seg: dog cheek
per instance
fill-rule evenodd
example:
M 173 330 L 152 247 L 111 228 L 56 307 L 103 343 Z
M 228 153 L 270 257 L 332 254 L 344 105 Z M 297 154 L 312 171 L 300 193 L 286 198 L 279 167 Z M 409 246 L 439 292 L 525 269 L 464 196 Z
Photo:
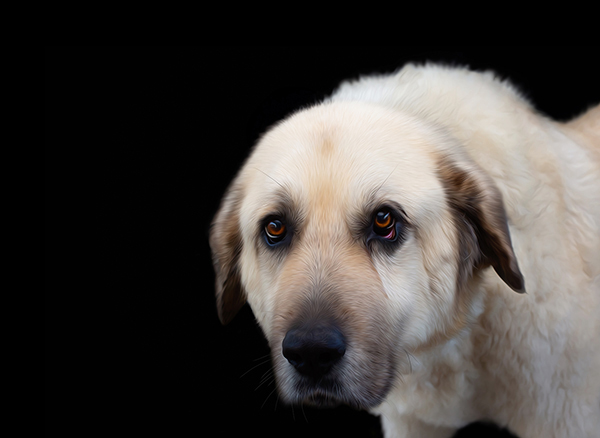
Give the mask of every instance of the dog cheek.
M 434 276 L 429 273 L 425 258 L 428 256 L 429 252 L 420 247 L 421 242 L 411 236 L 405 243 L 401 252 L 392 257 L 381 257 L 374 260 L 375 266 L 382 284 L 385 297 L 384 314 L 390 326 L 401 326 L 396 339 L 404 345 L 418 345 L 426 340 L 432 326 L 431 321 L 436 319 L 431 314 L 443 305 L 435 300 L 441 298 L 431 293 L 429 289 Z M 446 267 L 436 264 L 428 267 L 440 274 Z M 435 255 L 429 262 L 439 261 Z

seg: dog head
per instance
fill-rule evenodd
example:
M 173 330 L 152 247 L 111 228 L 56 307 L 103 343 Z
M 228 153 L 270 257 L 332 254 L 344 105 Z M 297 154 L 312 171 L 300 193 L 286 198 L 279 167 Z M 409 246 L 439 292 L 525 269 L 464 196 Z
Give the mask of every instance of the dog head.
M 514 255 L 500 193 L 486 173 L 470 160 L 450 136 L 408 115 L 363 103 L 327 103 L 296 113 L 264 135 L 229 188 L 211 227 L 210 242 L 216 274 L 217 311 L 222 322 L 227 323 L 247 300 L 270 344 L 280 394 L 286 402 L 325 405 L 343 403 L 362 408 L 376 407 L 384 399 L 407 356 L 404 352 L 446 341 L 468 324 L 480 274 L 491 265 L 503 282 L 516 291 L 523 291 L 523 280 Z

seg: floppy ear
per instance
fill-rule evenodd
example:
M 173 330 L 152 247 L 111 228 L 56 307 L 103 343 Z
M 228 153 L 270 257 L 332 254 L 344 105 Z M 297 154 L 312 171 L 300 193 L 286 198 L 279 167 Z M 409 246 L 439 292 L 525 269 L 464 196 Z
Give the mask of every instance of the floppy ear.
M 217 312 L 222 325 L 230 322 L 246 301 L 245 293 L 241 284 L 239 269 L 239 258 L 242 246 L 239 223 L 239 206 L 241 197 L 240 190 L 233 185 L 228 190 L 211 225 L 209 241 L 212 252 L 212 256 L 216 279 L 215 281 Z
M 500 278 L 515 291 L 521 293 L 525 292 L 524 281 L 513 250 L 501 193 L 487 174 L 473 163 L 461 167 L 447 157 L 440 161 L 440 177 L 444 186 L 448 203 L 452 210 L 459 233 L 459 285 L 463 285 L 476 269 L 492 266 Z

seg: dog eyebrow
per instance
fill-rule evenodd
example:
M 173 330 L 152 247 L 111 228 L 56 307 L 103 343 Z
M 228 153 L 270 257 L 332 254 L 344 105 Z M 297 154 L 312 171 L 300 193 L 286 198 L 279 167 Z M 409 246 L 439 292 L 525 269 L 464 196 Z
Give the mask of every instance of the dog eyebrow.
M 392 208 L 401 214 L 406 221 L 410 223 L 410 219 L 405 210 L 399 202 L 391 199 L 387 196 L 379 193 L 379 192 L 389 177 L 389 175 L 384 182 L 365 196 L 360 213 L 362 215 L 367 215 L 369 219 L 375 209 L 383 206 L 387 206 Z

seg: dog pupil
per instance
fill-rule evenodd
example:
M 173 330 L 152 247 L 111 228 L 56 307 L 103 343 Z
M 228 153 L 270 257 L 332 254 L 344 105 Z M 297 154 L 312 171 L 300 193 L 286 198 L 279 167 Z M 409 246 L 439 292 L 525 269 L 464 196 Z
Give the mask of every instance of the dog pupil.
M 270 234 L 274 235 L 278 235 L 282 233 L 283 229 L 283 224 L 278 220 L 274 220 L 276 221 L 271 221 L 268 226 L 268 230 Z
M 381 227 L 387 227 L 389 224 L 390 220 L 389 215 L 390 217 L 390 212 L 385 212 L 381 211 L 377 213 L 376 224 Z

